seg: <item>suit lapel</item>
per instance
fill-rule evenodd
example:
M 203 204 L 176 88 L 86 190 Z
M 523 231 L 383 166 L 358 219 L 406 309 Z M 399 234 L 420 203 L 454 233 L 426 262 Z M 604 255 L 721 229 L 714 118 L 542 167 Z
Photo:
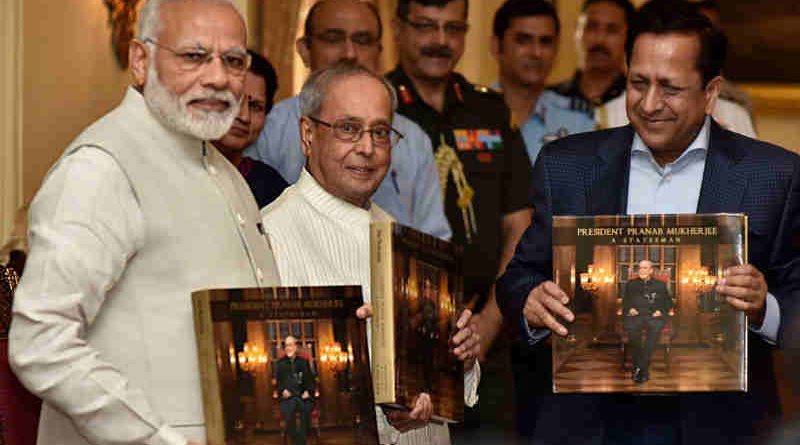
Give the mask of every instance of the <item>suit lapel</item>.
M 588 198 L 587 208 L 589 215 L 601 215 L 624 214 L 627 208 L 628 183 L 630 164 L 630 155 L 634 132 L 630 125 L 610 131 L 610 136 L 597 145 L 597 159 L 600 161 L 595 163 L 590 179 L 587 184 L 586 194 Z
M 747 185 L 746 177 L 735 165 L 744 157 L 745 153 L 732 137 L 712 119 L 709 143 L 703 178 L 697 210 L 698 213 L 734 213 L 740 211 L 742 199 Z

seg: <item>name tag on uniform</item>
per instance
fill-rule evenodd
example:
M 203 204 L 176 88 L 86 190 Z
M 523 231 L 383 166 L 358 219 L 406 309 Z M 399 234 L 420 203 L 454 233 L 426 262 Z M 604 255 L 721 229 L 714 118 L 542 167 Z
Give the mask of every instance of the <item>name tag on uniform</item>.
M 454 129 L 454 133 L 457 151 L 495 151 L 502 150 L 503 146 L 503 142 L 501 133 L 499 129 Z

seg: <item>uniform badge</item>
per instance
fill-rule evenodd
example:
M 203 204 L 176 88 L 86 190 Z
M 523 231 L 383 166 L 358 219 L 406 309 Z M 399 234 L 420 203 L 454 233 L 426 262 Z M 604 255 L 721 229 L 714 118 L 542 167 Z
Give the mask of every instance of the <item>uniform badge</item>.
M 502 134 L 499 129 L 454 129 L 455 140 L 458 151 L 495 151 L 502 150 L 503 146 Z
M 562 127 L 554 133 L 548 134 L 545 135 L 542 139 L 543 144 L 545 144 L 567 136 L 569 133 L 567 129 L 563 127 Z
M 454 91 L 456 95 L 458 100 L 463 103 L 464 101 L 463 93 L 461 87 L 462 86 L 458 83 L 454 83 L 453 85 Z
M 398 88 L 399 95 L 401 100 L 404 105 L 411 105 L 414 101 L 411 93 L 409 89 L 404 85 L 399 85 Z

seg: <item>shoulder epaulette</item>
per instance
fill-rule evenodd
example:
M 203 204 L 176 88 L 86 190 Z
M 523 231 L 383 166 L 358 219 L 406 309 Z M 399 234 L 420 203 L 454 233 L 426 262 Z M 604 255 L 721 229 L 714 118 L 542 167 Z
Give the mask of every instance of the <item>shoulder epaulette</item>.
M 401 84 L 397 86 L 397 91 L 401 102 L 405 105 L 411 105 L 414 101 L 414 99 L 409 88 Z
M 455 82 L 453 85 L 453 89 L 459 101 L 463 103 L 464 101 L 463 91 L 462 90 L 461 83 Z
M 488 86 L 475 84 L 474 87 L 477 92 L 486 94 L 490 93 L 493 94 L 500 94 L 500 92 Z
M 569 99 L 568 109 L 575 111 L 582 112 L 591 115 L 593 114 L 593 110 L 594 108 L 590 102 L 580 97 L 574 96 L 570 96 Z

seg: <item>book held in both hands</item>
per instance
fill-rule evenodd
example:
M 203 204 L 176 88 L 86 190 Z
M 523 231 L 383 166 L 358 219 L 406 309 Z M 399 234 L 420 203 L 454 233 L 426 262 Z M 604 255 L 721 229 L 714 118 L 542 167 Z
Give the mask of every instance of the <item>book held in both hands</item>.
M 553 216 L 553 279 L 570 298 L 569 305 L 575 316 L 566 336 L 553 336 L 553 392 L 560 393 L 600 392 L 643 392 L 650 393 L 736 391 L 747 391 L 747 328 L 745 314 L 733 310 L 716 291 L 716 283 L 726 267 L 747 263 L 747 217 L 742 214 Z
M 449 340 L 456 331 L 457 310 L 462 302 L 463 287 L 461 269 L 461 250 L 458 246 L 393 222 L 376 222 L 371 224 L 371 285 L 373 349 L 373 376 L 376 402 L 398 408 L 408 408 L 417 394 L 424 391 L 430 394 L 436 421 L 462 421 L 464 406 L 464 367 L 450 351 Z
M 378 439 L 365 322 L 354 315 L 363 302 L 360 286 L 325 286 L 203 290 L 192 294 L 195 326 L 208 442 L 220 445 L 272 445 L 314 443 L 358 444 L 377 445 Z

